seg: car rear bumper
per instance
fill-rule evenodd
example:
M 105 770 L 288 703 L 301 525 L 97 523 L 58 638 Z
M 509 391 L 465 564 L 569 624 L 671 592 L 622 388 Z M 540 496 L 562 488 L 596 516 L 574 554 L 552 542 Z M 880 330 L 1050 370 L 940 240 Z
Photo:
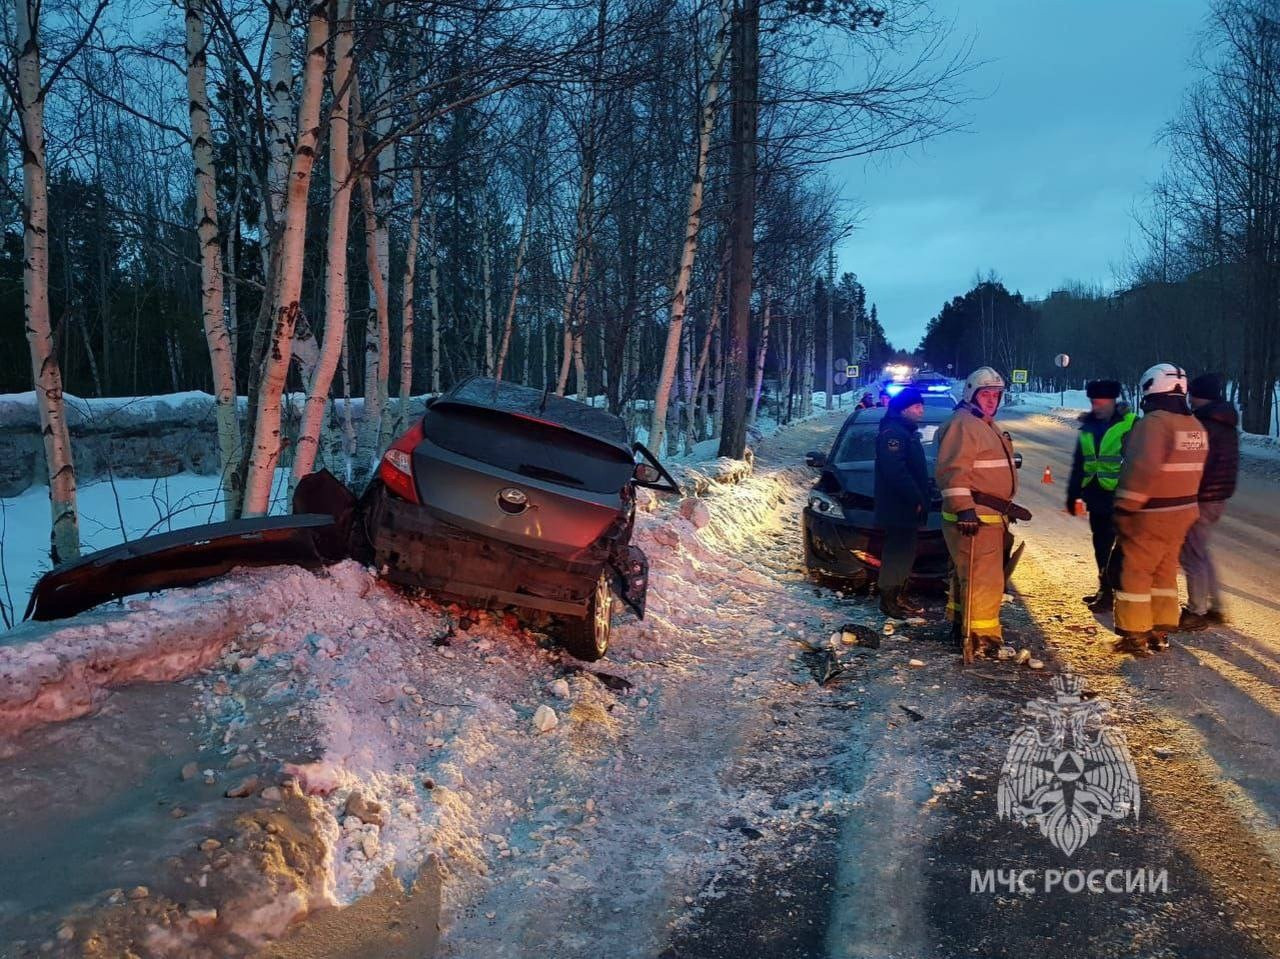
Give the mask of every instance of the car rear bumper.
M 602 569 L 611 569 L 615 590 L 639 615 L 643 615 L 647 582 L 647 560 L 638 546 L 593 545 L 570 556 L 526 549 L 446 523 L 421 505 L 405 502 L 380 489 L 374 492 L 364 517 L 373 566 L 384 578 L 401 584 L 422 587 L 434 593 L 480 605 L 509 605 L 573 617 L 585 616 L 591 594 Z
M 873 526 L 848 519 L 821 515 L 806 505 L 802 519 L 806 563 L 810 571 L 835 578 L 850 579 L 877 578 L 884 533 Z M 912 576 L 918 580 L 946 580 L 949 568 L 949 555 L 940 530 L 927 528 L 920 530 Z

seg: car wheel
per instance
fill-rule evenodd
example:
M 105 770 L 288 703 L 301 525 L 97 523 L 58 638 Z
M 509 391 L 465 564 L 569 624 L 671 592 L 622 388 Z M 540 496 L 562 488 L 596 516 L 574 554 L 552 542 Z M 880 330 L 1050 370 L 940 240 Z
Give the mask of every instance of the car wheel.
M 575 658 L 586 661 L 596 661 L 602 658 L 606 653 L 611 632 L 612 606 L 612 584 L 607 569 L 601 571 L 588 603 L 586 616 L 580 619 L 563 619 L 560 623 L 561 644 Z

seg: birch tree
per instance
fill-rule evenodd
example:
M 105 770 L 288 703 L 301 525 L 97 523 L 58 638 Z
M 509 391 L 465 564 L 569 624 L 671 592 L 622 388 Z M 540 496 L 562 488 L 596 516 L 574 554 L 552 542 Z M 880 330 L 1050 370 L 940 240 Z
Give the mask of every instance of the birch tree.
M 347 264 L 352 182 L 350 155 L 351 132 L 350 105 L 353 70 L 352 65 L 353 24 L 351 0 L 336 0 L 334 50 L 334 65 L 331 77 L 332 101 L 329 119 L 329 175 L 333 190 L 330 203 L 326 256 L 325 295 L 326 312 L 321 352 L 310 382 L 291 474 L 291 486 L 314 469 L 334 375 L 341 360 L 346 339 L 348 305 Z M 349 422 L 349 400 L 346 413 Z
M 53 65 L 47 80 L 42 81 L 41 0 L 15 0 L 15 31 L 11 62 L 4 67 L 3 78 L 6 91 L 18 114 L 23 180 L 23 309 L 33 383 L 47 469 L 51 512 L 51 557 L 55 565 L 77 559 L 80 553 L 75 466 L 64 406 L 62 375 L 56 350 L 49 301 L 49 279 L 48 196 L 46 158 L 45 104 L 49 88 L 92 33 L 107 2 L 101 0 L 90 10 L 68 51 Z
M 205 0 L 185 0 L 187 87 L 196 191 L 196 226 L 200 251 L 201 315 L 213 376 L 220 467 L 226 519 L 235 518 L 240 507 L 239 470 L 241 443 L 235 383 L 234 360 L 224 312 L 224 281 L 218 219 L 216 178 L 213 161 L 213 136 L 210 122 L 206 73 L 209 39 L 206 32 Z
M 728 9 L 722 3 L 706 89 L 702 95 L 695 170 L 689 190 L 688 212 L 679 268 L 673 293 L 665 349 L 655 397 L 653 417 L 650 429 L 650 441 L 654 450 L 661 450 L 666 421 L 668 403 L 676 368 L 683 329 L 687 298 L 697 252 L 705 182 L 719 92 L 719 76 L 728 51 Z
M 278 251 L 273 254 L 276 266 L 271 298 L 272 326 L 269 347 L 264 358 L 253 437 L 253 447 L 245 488 L 243 515 L 247 517 L 265 515 L 269 508 L 275 470 L 281 452 L 281 401 L 290 362 L 295 319 L 299 311 L 309 186 L 320 132 L 320 101 L 325 71 L 328 31 L 327 0 L 310 0 L 302 97 L 299 102 L 296 141 L 287 184 Z

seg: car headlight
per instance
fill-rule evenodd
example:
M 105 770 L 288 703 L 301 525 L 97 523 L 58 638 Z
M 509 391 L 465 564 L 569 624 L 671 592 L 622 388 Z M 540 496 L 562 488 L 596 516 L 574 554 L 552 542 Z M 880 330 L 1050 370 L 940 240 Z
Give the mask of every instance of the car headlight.
M 838 514 L 842 513 L 840 505 L 826 493 L 816 490 L 810 491 L 808 506 L 816 512 L 827 514 Z

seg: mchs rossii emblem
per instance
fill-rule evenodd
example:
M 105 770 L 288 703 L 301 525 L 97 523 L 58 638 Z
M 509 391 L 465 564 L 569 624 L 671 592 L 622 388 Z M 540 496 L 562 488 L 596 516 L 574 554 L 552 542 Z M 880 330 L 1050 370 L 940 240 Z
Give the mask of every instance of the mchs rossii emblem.
M 998 817 L 1033 825 L 1056 847 L 1070 857 L 1095 835 L 1102 818 L 1123 819 L 1131 813 L 1137 819 L 1141 802 L 1136 771 L 1122 733 L 1106 724 L 1107 702 L 1082 698 L 1083 682 L 1070 672 L 1052 678 L 1056 696 L 1029 701 L 1025 710 L 1026 722 L 1014 733 L 1000 776 L 997 794 Z

